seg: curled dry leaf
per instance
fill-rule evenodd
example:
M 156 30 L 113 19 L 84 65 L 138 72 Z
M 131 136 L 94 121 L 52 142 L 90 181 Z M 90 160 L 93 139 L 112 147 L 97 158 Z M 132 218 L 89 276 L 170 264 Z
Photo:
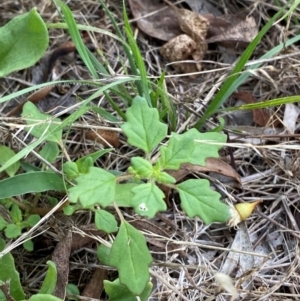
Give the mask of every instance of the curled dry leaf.
M 208 158 L 206 161 L 206 166 L 195 165 L 189 164 L 182 164 L 179 170 L 175 171 L 170 171 L 169 174 L 176 179 L 177 182 L 181 180 L 191 173 L 204 172 L 213 172 L 221 174 L 232 178 L 236 180 L 238 184 L 242 185 L 240 177 L 236 171 L 228 164 L 220 159 L 214 158 Z
M 175 5 L 167 0 L 164 0 L 175 12 L 177 16 L 180 26 L 183 32 L 190 36 L 194 41 L 198 42 L 202 42 L 204 41 L 206 36 L 209 23 L 208 19 L 203 16 L 200 15 L 189 10 L 177 8 Z
M 220 272 L 230 276 L 232 274 L 236 277 L 240 277 L 239 284 L 243 289 L 247 289 L 251 290 L 253 285 L 252 276 L 253 270 L 255 262 L 254 260 L 252 243 L 249 234 L 248 230 L 245 223 L 241 223 L 238 228 L 234 239 L 231 245 L 231 250 L 238 250 L 246 253 L 239 253 L 234 251 L 230 251 L 227 256 L 224 260 L 220 269 Z M 223 289 L 227 290 L 224 286 Z
M 96 141 L 102 144 L 107 147 L 111 147 L 112 146 L 116 148 L 117 148 L 120 146 L 119 135 L 117 132 L 106 130 L 99 129 L 95 130 L 91 130 L 86 132 L 86 138 L 90 140 Z
M 172 9 L 165 9 L 165 6 L 157 0 L 128 0 L 132 13 L 137 21 L 138 27 L 144 32 L 150 36 L 157 38 L 164 41 L 168 41 L 183 33 L 189 35 L 197 44 L 204 41 L 207 35 L 206 43 L 217 43 L 223 46 L 234 48 L 238 46 L 245 46 L 249 44 L 258 33 L 258 27 L 253 17 L 244 17 L 232 15 L 222 15 L 216 16 L 216 10 L 211 6 L 205 10 L 201 10 L 205 4 L 197 2 L 190 6 L 197 12 L 184 9 L 180 9 L 168 0 L 164 0 Z M 198 11 L 205 12 L 209 11 L 215 14 L 208 13 L 200 15 Z M 190 4 L 191 1 L 185 1 Z
M 176 14 L 173 10 L 167 9 L 165 5 L 158 0 L 129 0 L 129 5 L 132 13 L 135 19 L 137 19 L 137 24 L 140 30 L 152 37 L 165 41 L 168 41 L 177 36 L 183 33 L 178 23 Z

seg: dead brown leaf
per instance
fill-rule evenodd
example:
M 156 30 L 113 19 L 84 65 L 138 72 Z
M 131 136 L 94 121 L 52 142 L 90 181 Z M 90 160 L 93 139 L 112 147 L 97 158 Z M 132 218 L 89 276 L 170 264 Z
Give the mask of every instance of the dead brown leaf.
M 47 86 L 40 89 L 29 96 L 28 97 L 28 98 L 17 106 L 7 114 L 8 117 L 15 116 L 20 116 L 20 115 L 22 111 L 23 107 L 27 101 L 30 101 L 36 104 L 42 99 L 45 97 L 52 91 L 53 87 L 52 84 L 51 86 Z
M 198 62 L 203 59 L 204 55 L 207 50 L 207 44 L 204 42 L 209 24 L 208 20 L 204 17 L 200 15 L 189 10 L 183 9 L 178 8 L 170 2 L 166 0 L 164 0 L 174 11 L 176 14 L 181 28 L 185 34 L 172 39 L 162 47 L 160 51 L 163 57 L 172 62 L 175 62 L 187 60 L 195 60 L 196 64 L 184 62 L 176 64 L 175 68 L 182 72 L 189 73 L 201 71 L 201 64 Z
M 72 238 L 72 233 L 70 230 L 67 235 L 62 239 L 59 242 L 56 246 L 56 247 L 53 253 L 52 258 L 53 262 L 56 264 L 57 270 L 57 280 L 56 287 L 53 295 L 64 300 L 66 296 L 66 287 L 68 282 L 69 270 L 69 259 L 71 250 Z
M 209 25 L 209 22 L 207 18 L 191 11 L 190 10 L 182 9 L 177 8 L 175 5 L 167 0 L 164 0 L 175 12 L 177 16 L 182 31 L 192 38 L 198 45 L 198 43 L 202 43 L 206 40 L 205 39 Z
M 164 41 L 168 41 L 177 36 L 183 33 L 182 32 L 178 23 L 176 14 L 173 10 L 167 9 L 165 5 L 158 0 L 129 0 L 129 5 L 132 13 L 135 19 L 137 19 L 137 24 L 140 30 L 150 36 Z
M 88 298 L 99 299 L 102 292 L 104 288 L 103 283 L 107 276 L 107 270 L 105 270 L 101 268 L 96 268 L 91 278 L 85 287 L 81 295 L 84 297 Z
M 81 230 L 83 234 L 82 235 L 78 233 L 73 233 L 72 238 L 72 248 L 71 246 L 72 251 L 74 251 L 87 246 L 90 245 L 96 241 L 93 237 L 94 236 L 98 236 L 103 238 L 106 234 L 106 233 L 100 230 L 96 229 L 94 224 L 88 224 L 90 225 L 85 225 L 80 227 L 80 231 Z
M 110 147 L 112 146 L 116 148 L 117 148 L 120 146 L 119 135 L 117 132 L 113 131 L 98 129 L 96 130 L 91 130 L 86 132 L 86 139 L 96 141 L 102 144 L 106 147 Z
M 216 158 L 208 158 L 206 161 L 206 166 L 195 165 L 189 164 L 182 164 L 179 170 L 175 171 L 170 171 L 169 174 L 176 179 L 177 182 L 181 180 L 191 173 L 204 172 L 215 172 L 234 179 L 242 186 L 240 177 L 236 171 L 228 164 L 220 159 Z
M 210 24 L 208 30 L 206 43 L 217 43 L 225 47 L 234 48 L 238 46 L 246 47 L 255 37 L 258 33 L 258 28 L 255 20 L 253 17 L 249 17 L 243 18 L 238 16 L 232 15 L 214 16 L 209 14 L 204 16 L 209 20 Z

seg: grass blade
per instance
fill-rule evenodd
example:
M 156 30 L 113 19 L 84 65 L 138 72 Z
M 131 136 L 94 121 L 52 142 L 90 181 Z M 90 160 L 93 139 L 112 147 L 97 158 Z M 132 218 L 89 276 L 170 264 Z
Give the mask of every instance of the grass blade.
M 273 24 L 280 16 L 284 12 L 284 8 L 280 9 L 266 24 L 261 30 L 255 38 L 249 45 L 244 52 L 235 67 L 232 71 L 230 75 L 224 83 L 221 88 L 207 108 L 207 109 L 202 118 L 196 123 L 195 128 L 201 128 L 206 120 L 217 111 L 220 106 L 226 101 L 233 91 L 235 91 L 237 84 L 236 82 L 240 73 L 249 59 L 253 52 L 264 35 L 270 29 Z

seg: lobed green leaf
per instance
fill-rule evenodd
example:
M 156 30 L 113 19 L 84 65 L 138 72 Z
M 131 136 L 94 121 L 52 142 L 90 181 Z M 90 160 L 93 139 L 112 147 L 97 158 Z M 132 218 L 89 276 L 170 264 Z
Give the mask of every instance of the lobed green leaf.
M 189 162 L 185 161 L 188 163 L 205 166 L 206 164 L 205 159 L 212 157 L 218 158 L 219 154 L 218 152 L 223 146 L 226 142 L 227 136 L 224 134 L 213 132 L 201 133 L 194 128 L 181 135 L 195 142 L 194 149 L 191 155 L 191 158 Z
M 160 155 L 159 163 L 162 169 L 169 169 L 178 170 L 181 164 L 186 163 L 191 161 L 191 156 L 195 148 L 195 144 L 192 138 L 185 135 L 180 135 L 173 133 L 169 141 L 168 146 L 162 146 L 160 149 Z
M 148 154 L 166 137 L 167 133 L 167 125 L 159 121 L 159 117 L 158 110 L 154 108 L 149 108 L 146 99 L 139 96 L 136 96 L 133 100 L 131 107 L 127 109 L 126 114 L 127 121 L 124 125 L 120 126 L 128 138 L 128 143 L 139 148 L 143 150 Z
M 209 224 L 213 222 L 222 222 L 224 223 L 228 221 L 230 217 L 228 205 L 220 201 L 220 194 L 210 188 L 210 184 L 208 180 L 204 179 L 190 179 L 176 186 L 179 192 L 181 201 L 181 205 L 183 209 L 190 218 L 197 216 L 201 218 L 205 224 Z
M 14 224 L 8 224 L 4 231 L 6 237 L 12 239 L 16 238 L 20 236 L 22 232 L 20 227 Z
M 98 204 L 104 208 L 115 200 L 116 177 L 110 173 L 100 168 L 90 167 L 88 174 L 81 175 L 76 178 L 77 185 L 69 189 L 69 198 L 71 202 L 75 203 L 79 200 L 80 204 L 85 208 Z
M 131 160 L 131 164 L 132 168 L 131 170 L 133 173 L 141 178 L 149 178 L 152 176 L 153 172 L 153 167 L 151 163 L 147 160 L 144 159 L 140 157 L 132 157 Z

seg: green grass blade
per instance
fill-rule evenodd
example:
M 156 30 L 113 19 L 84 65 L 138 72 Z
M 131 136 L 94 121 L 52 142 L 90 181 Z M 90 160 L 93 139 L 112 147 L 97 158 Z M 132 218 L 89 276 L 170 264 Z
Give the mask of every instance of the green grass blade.
M 121 41 L 127 58 L 128 58 L 131 69 L 133 74 L 135 75 L 139 75 L 139 73 L 137 69 L 132 56 L 130 52 L 130 48 L 128 44 L 125 42 L 125 38 L 120 30 L 118 25 L 115 20 L 113 16 L 105 4 L 102 0 L 99 0 L 100 3 L 105 11 L 105 12 L 109 17 L 113 25 L 115 30 L 118 37 Z
M 73 122 L 79 118 L 90 109 L 87 105 L 94 99 L 100 97 L 106 90 L 111 89 L 120 84 L 125 83 L 131 81 L 140 80 L 135 77 L 120 79 L 109 84 L 103 87 L 99 88 L 100 89 L 84 101 L 82 103 L 81 107 L 67 118 L 59 125 L 52 131 L 47 132 L 44 136 L 38 139 L 38 140 L 24 148 L 0 167 L 0 172 L 4 171 L 8 167 L 18 161 L 22 158 L 27 155 L 36 147 L 45 141 L 49 135 L 51 135 L 57 131 L 65 128 L 66 127 L 71 126 Z M 59 81 L 62 82 L 68 82 L 66 81 Z M 80 82 L 79 80 L 75 82 Z M 49 84 L 56 83 L 53 82 Z
M 64 16 L 66 24 L 68 25 L 68 29 L 70 33 L 71 37 L 80 56 L 89 70 L 93 77 L 94 78 L 98 78 L 98 76 L 94 66 L 91 61 L 90 56 L 84 43 L 81 37 L 75 20 L 73 16 L 71 11 L 66 4 L 59 0 L 54 0 L 60 7 Z
M 65 191 L 65 187 L 63 179 L 56 174 L 52 172 L 31 172 L 22 174 L 0 181 L 0 199 L 4 199 L 9 197 L 26 194 L 27 193 L 48 191 L 49 190 L 61 191 Z
M 231 94 L 236 88 L 233 90 L 234 84 L 236 87 L 236 81 L 240 73 L 249 59 L 255 49 L 262 38 L 265 34 L 279 17 L 283 12 L 284 8 L 283 8 L 275 14 L 265 25 L 254 39 L 249 45 L 244 52 L 235 67 L 232 71 L 230 75 L 224 83 L 221 88 L 207 108 L 207 109 L 202 118 L 196 123 L 195 128 L 199 128 L 202 127 L 205 121 L 218 110 L 218 109 L 228 98 Z
M 149 105 L 150 106 L 152 106 L 152 103 L 150 97 L 147 75 L 147 73 L 143 59 L 138 46 L 135 39 L 131 28 L 129 23 L 127 14 L 126 10 L 125 1 L 123 0 L 123 14 L 124 18 L 125 30 L 130 48 L 131 48 L 133 58 L 137 65 L 139 72 L 140 77 L 141 75 L 141 84 L 137 86 L 140 96 L 142 96 L 146 98 Z
M 299 102 L 300 98 L 300 95 L 293 95 L 295 96 L 291 96 L 280 98 L 274 99 L 267 101 L 263 102 L 259 102 L 250 104 L 246 104 L 241 106 L 236 107 L 232 107 L 221 110 L 219 111 L 228 111 L 247 110 L 261 109 L 264 108 L 278 106 L 283 105 L 289 103 Z

